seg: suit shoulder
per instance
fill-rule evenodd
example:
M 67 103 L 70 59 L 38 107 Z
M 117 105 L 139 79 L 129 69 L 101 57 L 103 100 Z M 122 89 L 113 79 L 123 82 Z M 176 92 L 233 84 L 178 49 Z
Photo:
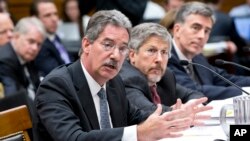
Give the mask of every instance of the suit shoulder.
M 14 54 L 11 49 L 12 47 L 7 44 L 7 45 L 0 47 L 0 60 L 4 60 L 11 59 Z
M 44 78 L 45 80 L 58 77 L 59 78 L 66 79 L 70 79 L 70 75 L 66 65 L 62 65 L 54 69 Z

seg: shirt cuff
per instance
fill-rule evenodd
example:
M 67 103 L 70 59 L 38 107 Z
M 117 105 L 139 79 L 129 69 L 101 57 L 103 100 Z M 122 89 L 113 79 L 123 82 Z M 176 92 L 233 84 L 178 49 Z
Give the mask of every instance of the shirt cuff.
M 134 126 L 129 126 L 124 128 L 124 132 L 122 137 L 122 141 L 137 141 L 137 125 L 132 125 Z

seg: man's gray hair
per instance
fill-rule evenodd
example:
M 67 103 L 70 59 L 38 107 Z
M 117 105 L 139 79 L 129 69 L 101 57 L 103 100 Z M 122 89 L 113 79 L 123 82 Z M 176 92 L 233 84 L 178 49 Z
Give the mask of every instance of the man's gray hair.
M 139 49 L 150 37 L 155 36 L 162 38 L 162 40 L 163 40 L 169 43 L 169 58 L 171 55 L 171 40 L 172 40 L 171 36 L 165 27 L 162 26 L 156 23 L 143 23 L 138 25 L 133 28 L 132 27 L 131 34 L 131 38 L 129 42 L 129 48 L 131 49 L 135 49 L 133 50 L 138 51 Z
M 90 18 L 90 19 L 87 26 L 86 31 L 85 37 L 89 39 L 92 44 L 98 37 L 101 32 L 103 32 L 104 28 L 108 25 L 110 24 L 113 25 L 127 29 L 129 35 L 132 27 L 132 25 L 129 19 L 123 14 L 119 11 L 115 10 L 102 10 L 97 12 Z M 79 57 L 82 52 L 82 47 L 79 52 Z
M 38 18 L 34 17 L 25 17 L 21 19 L 20 19 L 16 25 L 14 29 L 15 34 L 16 33 L 25 34 L 29 32 L 31 26 L 35 27 L 43 36 L 44 38 L 46 35 L 46 33 L 45 28 L 43 24 Z
M 193 14 L 201 15 L 202 16 L 206 17 L 210 17 L 213 23 L 215 22 L 215 17 L 214 17 L 212 9 L 207 5 L 201 2 L 188 2 L 186 3 L 180 7 L 180 8 L 177 12 L 175 20 L 175 23 L 183 23 L 185 22 L 185 18 L 190 15 Z

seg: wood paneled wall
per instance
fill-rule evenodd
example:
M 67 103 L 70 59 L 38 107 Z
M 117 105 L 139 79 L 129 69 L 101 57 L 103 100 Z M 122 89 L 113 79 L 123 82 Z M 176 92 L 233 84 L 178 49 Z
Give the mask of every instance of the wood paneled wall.
M 16 21 L 23 17 L 28 16 L 29 16 L 30 8 L 31 4 L 33 0 L 6 0 L 8 3 L 9 9 L 12 16 Z M 63 0 L 54 0 L 55 3 L 58 9 L 59 15 L 60 17 L 62 14 L 62 4 Z

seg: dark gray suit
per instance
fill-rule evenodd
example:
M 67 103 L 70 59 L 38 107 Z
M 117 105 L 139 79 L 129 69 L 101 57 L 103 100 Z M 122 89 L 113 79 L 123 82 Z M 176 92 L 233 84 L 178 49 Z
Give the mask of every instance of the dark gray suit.
M 90 90 L 79 60 L 72 64 L 62 66 L 56 69 L 46 77 L 39 87 L 35 101 L 39 122 L 34 125 L 34 127 L 38 133 L 37 140 L 41 140 L 48 141 L 52 140 L 59 141 L 99 141 L 103 140 L 108 141 L 113 141 L 121 140 L 123 133 L 124 126 L 136 124 L 146 119 L 148 115 L 142 113 L 137 109 L 131 106 L 126 98 L 124 85 L 118 76 L 108 82 L 106 88 L 112 122 L 114 128 L 110 129 L 100 130 L 99 124 L 94 104 Z
M 137 69 L 128 62 L 130 61 L 125 61 L 122 68 L 120 72 L 121 78 L 122 78 L 124 82 L 128 100 L 137 107 L 146 111 L 147 112 L 151 113 L 156 110 L 156 105 L 153 103 L 151 94 L 147 79 L 144 74 L 143 74 Z M 157 91 L 161 99 L 162 104 L 164 105 L 163 108 L 163 112 L 168 111 L 172 109 L 168 106 L 171 106 L 176 103 L 177 98 L 180 98 L 184 103 L 191 99 L 204 97 L 203 93 L 193 91 L 190 89 L 185 88 L 180 85 L 176 84 L 175 78 L 173 74 L 170 70 L 167 70 L 165 74 L 161 80 L 157 84 Z
M 24 69 L 19 60 L 11 44 L 9 43 L 1 47 L 0 48 L 0 81 L 3 83 L 5 91 L 5 96 L 9 96 L 9 95 L 18 91 L 22 89 L 27 89 L 29 83 L 32 83 L 35 88 L 33 89 L 36 90 L 40 82 L 38 72 L 35 68 L 34 65 L 34 63 L 32 62 L 27 63 L 26 66 L 30 75 L 30 82 L 29 82 L 27 77 L 25 74 Z

